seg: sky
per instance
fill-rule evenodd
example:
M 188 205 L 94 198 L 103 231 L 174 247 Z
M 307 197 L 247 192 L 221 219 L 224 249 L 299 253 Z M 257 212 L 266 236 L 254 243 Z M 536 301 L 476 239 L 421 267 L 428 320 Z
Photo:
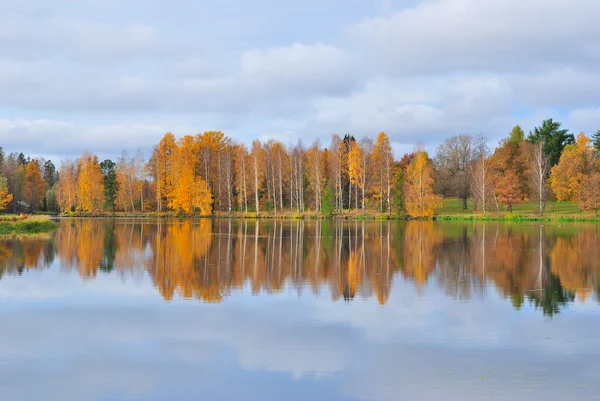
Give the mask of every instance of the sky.
M 147 156 L 166 131 L 178 136 L 219 129 L 236 141 L 249 144 L 254 138 L 274 138 L 289 144 L 301 139 L 307 145 L 318 139 L 327 147 L 333 133 L 375 137 L 380 130 L 389 133 L 397 158 L 422 142 L 431 153 L 442 140 L 457 134 L 485 135 L 493 145 L 519 123 L 526 132 L 551 116 L 571 131 L 592 134 L 600 128 L 600 29 L 600 2 L 596 0 L 303 0 L 198 0 L 33 0 L 22 2 L 0 0 L 0 145 L 6 150 L 55 159 L 75 158 L 85 150 L 110 158 L 141 148 Z

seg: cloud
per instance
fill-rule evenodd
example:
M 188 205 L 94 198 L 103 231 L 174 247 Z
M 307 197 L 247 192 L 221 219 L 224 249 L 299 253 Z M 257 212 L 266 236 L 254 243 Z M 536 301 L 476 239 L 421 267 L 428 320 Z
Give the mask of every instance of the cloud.
M 271 93 L 279 90 L 283 94 L 296 96 L 308 90 L 314 94 L 341 90 L 348 86 L 353 68 L 347 55 L 340 49 L 319 43 L 312 46 L 297 43 L 290 46 L 271 48 L 264 51 L 258 50 L 251 50 L 243 53 L 240 58 L 240 80 L 250 88 L 254 87 L 262 91 L 265 87 L 269 87 Z
M 430 145 L 448 136 L 463 133 L 496 135 L 498 126 L 506 128 L 506 123 L 502 120 L 511 109 L 510 100 L 511 89 L 501 77 L 482 75 L 474 76 L 428 78 L 422 77 L 403 79 L 378 78 L 367 81 L 363 87 L 348 96 L 324 97 L 314 100 L 313 107 L 316 111 L 313 115 L 306 132 L 317 131 L 319 127 L 326 127 L 325 132 L 348 132 L 358 136 L 374 136 L 381 130 L 386 131 L 394 143 L 415 145 L 419 140 Z
M 597 132 L 600 128 L 600 107 L 598 108 L 577 109 L 571 111 L 568 116 L 568 125 L 574 129 L 578 130 L 575 132 L 583 132 L 590 137 Z
M 566 5 L 562 0 L 533 0 L 525 3 L 518 0 L 495 0 L 482 2 L 475 0 L 438 0 L 421 2 L 413 7 L 401 10 L 388 17 L 369 18 L 349 29 L 350 36 L 358 41 L 376 65 L 380 64 L 387 73 L 395 75 L 410 73 L 447 73 L 459 71 L 485 71 L 490 72 L 525 71 L 532 72 L 541 67 L 571 63 L 573 59 L 589 66 L 597 65 L 600 56 L 594 51 L 600 43 L 600 29 L 595 18 L 600 11 L 600 3 L 583 0 L 575 0 Z
M 8 129 L 0 130 L 0 143 L 10 150 L 34 153 L 47 148 L 60 157 L 90 149 L 107 151 L 115 142 L 101 130 L 118 132 L 125 145 L 148 147 L 159 131 L 172 131 L 179 135 L 219 128 L 238 141 L 248 142 L 252 138 L 278 138 L 288 143 L 300 138 L 309 143 L 319 137 L 325 146 L 332 132 L 350 133 L 360 137 L 384 130 L 392 135 L 394 149 L 401 154 L 420 141 L 432 149 L 444 138 L 458 133 L 485 134 L 492 142 L 501 138 L 518 122 L 527 131 L 546 118 L 565 119 L 572 110 L 596 109 L 600 82 L 596 66 L 600 64 L 600 28 L 594 16 L 600 12 L 600 3 L 590 1 L 534 0 L 523 3 L 516 0 L 486 0 L 380 1 L 368 4 L 359 0 L 293 3 L 264 0 L 250 4 L 239 0 L 203 3 L 181 0 L 168 4 L 157 1 L 59 0 L 51 4 L 37 1 L 8 5 L 0 18 L 0 93 L 0 118 L 26 126 L 21 137 L 6 137 Z M 55 121 L 68 125 L 62 131 L 32 128 L 28 123 L 40 120 Z M 568 121 L 571 131 L 588 130 L 593 122 L 574 117 Z M 55 134 L 66 141 L 62 149 L 43 136 Z M 148 128 L 149 138 L 141 135 Z

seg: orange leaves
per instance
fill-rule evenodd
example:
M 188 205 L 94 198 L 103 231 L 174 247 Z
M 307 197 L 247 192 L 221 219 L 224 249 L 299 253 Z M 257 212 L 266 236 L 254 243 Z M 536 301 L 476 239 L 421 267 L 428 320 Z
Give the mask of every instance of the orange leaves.
M 29 204 L 31 208 L 36 209 L 40 206 L 45 194 L 45 182 L 42 177 L 40 170 L 37 163 L 32 161 L 27 164 L 25 175 L 25 180 L 23 190 L 23 199 Z
M 522 142 L 522 135 L 520 132 L 520 127 L 516 126 L 511 133 L 509 139 L 502 141 L 500 147 L 498 147 L 490 158 L 489 162 L 489 166 L 495 188 L 498 201 L 507 205 L 509 211 L 512 207 L 513 203 L 525 200 L 528 192 L 529 163 L 525 149 L 526 143 Z
M 429 217 L 433 216 L 435 210 L 441 207 L 442 200 L 440 196 L 436 195 L 433 190 L 433 170 L 426 151 L 420 150 L 415 153 L 415 157 L 408 167 L 405 181 L 406 185 L 405 196 L 405 202 L 406 208 L 410 216 L 418 218 L 423 217 Z

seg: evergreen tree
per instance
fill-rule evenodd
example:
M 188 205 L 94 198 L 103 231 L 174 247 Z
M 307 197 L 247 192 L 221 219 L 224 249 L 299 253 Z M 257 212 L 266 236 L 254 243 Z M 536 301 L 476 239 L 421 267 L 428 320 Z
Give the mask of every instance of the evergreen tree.
M 527 138 L 528 142 L 535 144 L 542 140 L 544 143 L 544 151 L 549 157 L 550 165 L 551 167 L 557 164 L 566 145 L 575 143 L 575 139 L 573 134 L 569 133 L 567 129 L 561 129 L 561 123 L 551 119 L 544 120 L 540 127 L 535 127 L 529 134 Z
M 594 134 L 592 138 L 593 144 L 594 147 L 597 152 L 600 152 L 600 130 L 597 130 L 595 134 Z
M 321 211 L 323 215 L 328 217 L 332 215 L 335 207 L 335 190 L 331 181 L 328 181 L 322 198 Z
M 119 183 L 117 179 L 116 164 L 108 159 L 103 161 L 100 165 L 104 179 L 104 206 L 110 209 L 114 212 L 115 210 L 115 202 L 117 198 L 117 194 L 119 190 Z
M 49 160 L 44 163 L 43 170 L 43 177 L 47 184 L 49 188 L 53 187 L 55 183 L 57 180 L 57 175 L 56 168 L 52 161 L 50 160 Z
M 393 199 L 393 208 L 396 214 L 399 215 L 404 211 L 404 172 L 403 168 L 399 168 L 396 174 L 394 182 Z

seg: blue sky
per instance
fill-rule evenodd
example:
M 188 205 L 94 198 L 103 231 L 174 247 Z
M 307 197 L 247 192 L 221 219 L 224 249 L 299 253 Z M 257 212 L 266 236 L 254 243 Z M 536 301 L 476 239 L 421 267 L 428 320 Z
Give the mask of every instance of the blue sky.
M 592 133 L 600 128 L 600 23 L 600 2 L 593 0 L 440 0 L 424 1 L 308 0 L 304 1 L 180 0 L 165 1 L 152 0 L 33 0 L 26 2 L 3 2 L 0 18 L 0 143 L 6 150 L 57 159 L 75 157 L 87 150 L 114 158 L 123 150 L 143 149 L 146 154 L 167 130 L 179 136 L 218 128 L 238 141 L 273 137 L 289 143 L 301 138 L 308 144 L 318 138 L 327 146 L 332 132 L 374 136 L 383 129 L 390 134 L 397 156 L 412 149 L 420 141 L 432 152 L 442 139 L 458 133 L 485 134 L 493 144 L 518 123 L 527 131 L 549 116 L 561 120 L 570 131 Z

